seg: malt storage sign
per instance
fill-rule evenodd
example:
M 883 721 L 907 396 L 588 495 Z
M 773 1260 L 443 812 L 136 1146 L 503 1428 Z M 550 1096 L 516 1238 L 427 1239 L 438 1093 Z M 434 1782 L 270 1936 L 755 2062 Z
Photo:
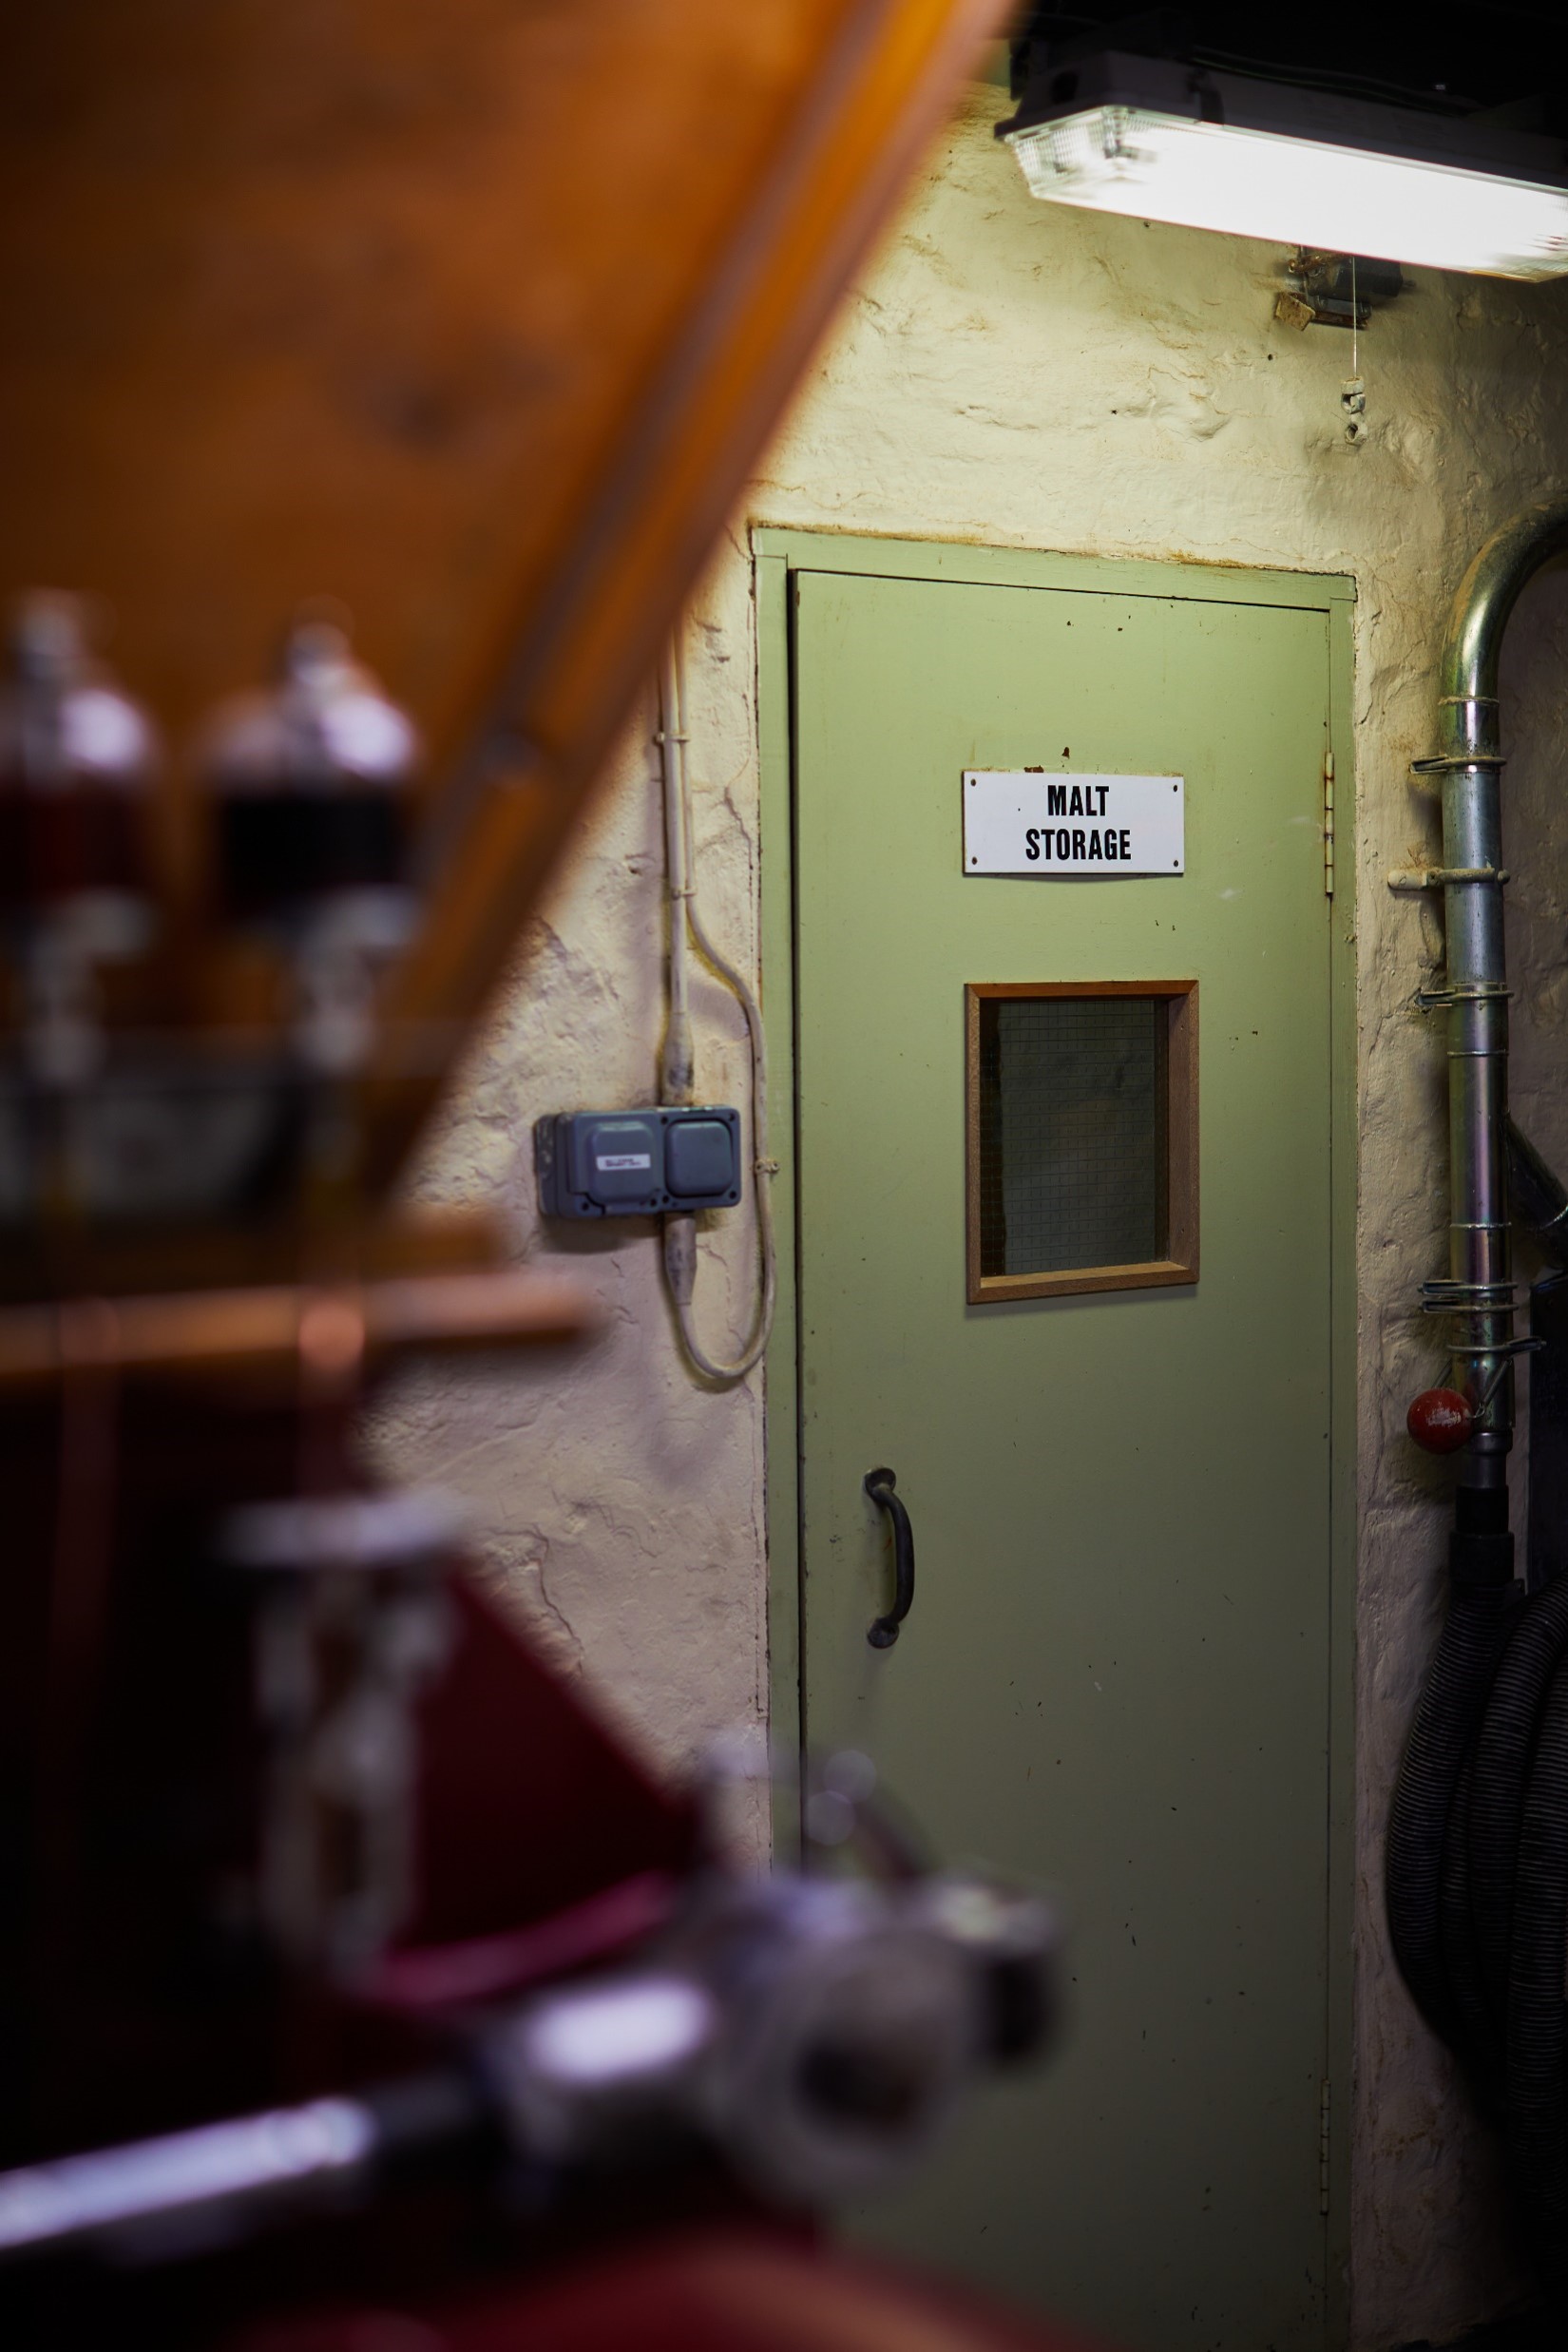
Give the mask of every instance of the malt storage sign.
M 1070 774 L 1027 770 L 964 772 L 964 870 L 969 875 L 1120 876 L 1181 873 L 1184 870 L 1184 779 L 1171 775 Z

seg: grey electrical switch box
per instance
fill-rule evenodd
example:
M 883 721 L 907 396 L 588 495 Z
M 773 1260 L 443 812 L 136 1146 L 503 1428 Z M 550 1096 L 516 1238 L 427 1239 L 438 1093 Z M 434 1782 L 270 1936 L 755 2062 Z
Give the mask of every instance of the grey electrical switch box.
M 735 1205 L 740 1197 L 739 1114 L 723 1106 L 660 1107 L 623 1112 L 550 1114 L 535 1122 L 535 1150 L 542 1208 L 546 1215 L 574 1218 L 662 1214 Z
M 732 1126 L 720 1118 L 703 1117 L 675 1120 L 667 1128 L 665 1138 L 665 1164 L 667 1184 L 672 1194 L 695 1199 L 715 1199 L 730 1192 L 736 1179 L 736 1138 Z

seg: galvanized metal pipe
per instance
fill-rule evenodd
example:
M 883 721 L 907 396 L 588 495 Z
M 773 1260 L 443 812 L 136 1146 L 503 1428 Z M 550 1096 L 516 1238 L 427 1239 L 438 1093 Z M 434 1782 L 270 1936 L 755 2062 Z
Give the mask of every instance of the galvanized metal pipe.
M 1419 765 L 1442 773 L 1445 923 L 1450 1181 L 1449 1277 L 1432 1302 L 1454 1314 L 1456 1348 L 1473 1397 L 1485 1400 L 1467 1448 L 1463 1483 L 1482 1487 L 1502 1485 L 1513 1430 L 1512 1275 L 1506 1162 L 1508 1019 L 1502 894 L 1499 658 L 1506 623 L 1524 586 L 1544 564 L 1568 548 L 1568 503 L 1533 506 L 1495 534 L 1477 555 L 1457 593 L 1442 664 L 1439 757 Z

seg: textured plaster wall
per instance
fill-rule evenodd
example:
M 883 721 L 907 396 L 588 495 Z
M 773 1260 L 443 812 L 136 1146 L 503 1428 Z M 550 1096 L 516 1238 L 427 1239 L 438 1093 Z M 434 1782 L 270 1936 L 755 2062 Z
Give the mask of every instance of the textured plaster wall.
M 755 956 L 758 860 L 754 629 L 745 533 L 749 521 L 1353 574 L 1358 582 L 1355 709 L 1359 900 L 1361 1399 L 1356 2031 L 1352 2290 L 1357 2352 L 1454 2334 L 1514 2292 L 1489 2149 L 1391 1974 L 1378 1897 L 1385 1799 L 1439 1606 L 1445 1477 L 1414 1456 L 1402 1433 L 1405 1402 L 1441 1367 L 1413 1307 L 1420 1280 L 1440 1268 L 1442 1044 L 1408 1000 L 1441 954 L 1432 910 L 1386 891 L 1386 870 L 1434 853 L 1436 812 L 1407 764 L 1432 746 L 1433 667 L 1444 612 L 1471 549 L 1521 502 L 1568 490 L 1568 294 L 1425 276 L 1362 339 L 1370 435 L 1358 450 L 1344 445 L 1338 400 L 1349 338 L 1272 322 L 1276 253 L 1261 246 L 1038 205 L 988 134 L 997 94 L 975 92 L 816 367 L 696 602 L 690 642 L 699 886 L 714 931 L 733 953 Z M 767 1696 L 759 1386 L 716 1397 L 698 1388 L 676 1356 L 651 1228 L 542 1237 L 533 1208 L 529 1123 L 543 1110 L 647 1097 L 660 1023 L 660 865 L 650 713 L 627 741 L 614 779 L 435 1138 L 418 1187 L 429 1197 L 499 1200 L 514 1216 L 519 1248 L 584 1275 L 608 1310 L 608 1339 L 571 1367 L 525 1367 L 489 1382 L 449 1372 L 409 1386 L 383 1414 L 377 1444 L 399 1476 L 435 1476 L 466 1495 L 493 1586 L 656 1758 L 680 1768 L 714 1731 L 760 1723 Z M 1511 943 L 1520 964 L 1518 1104 L 1542 1144 L 1568 1166 L 1568 1093 L 1561 1081 L 1568 823 L 1560 812 L 1568 582 L 1546 578 L 1527 599 L 1508 650 Z M 699 1311 L 720 1341 L 745 1327 L 752 1234 L 738 1219 L 704 1239 Z M 697 988 L 703 1089 L 738 1100 L 745 1075 L 735 1008 L 705 980 Z

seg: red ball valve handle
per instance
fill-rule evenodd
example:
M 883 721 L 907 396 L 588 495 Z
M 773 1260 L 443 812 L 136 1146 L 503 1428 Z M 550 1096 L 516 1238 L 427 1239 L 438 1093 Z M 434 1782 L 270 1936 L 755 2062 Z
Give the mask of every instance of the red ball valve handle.
M 1407 1431 L 1416 1444 L 1430 1453 L 1442 1455 L 1458 1451 L 1468 1442 L 1475 1425 L 1476 1413 L 1468 1400 L 1452 1387 L 1439 1386 L 1424 1391 L 1410 1404 L 1406 1418 Z

